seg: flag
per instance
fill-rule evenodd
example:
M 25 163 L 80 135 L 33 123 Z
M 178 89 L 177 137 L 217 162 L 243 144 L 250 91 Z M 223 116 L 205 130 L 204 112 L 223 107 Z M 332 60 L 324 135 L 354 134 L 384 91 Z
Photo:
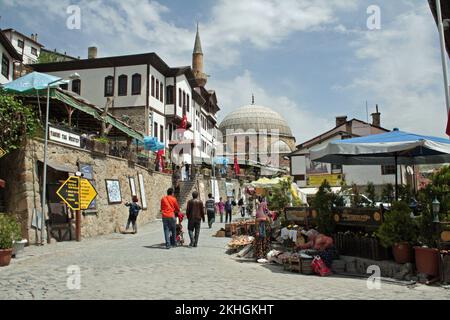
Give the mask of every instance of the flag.
M 238 175 L 240 174 L 240 168 L 238 163 L 237 156 L 235 156 L 234 159 L 234 166 L 235 174 Z
M 449 137 L 450 135 L 450 112 L 449 110 L 448 116 L 448 120 L 447 124 L 446 133 Z
M 179 129 L 187 129 L 187 115 L 185 114 L 182 119 L 181 123 L 179 127 Z
M 156 161 L 159 165 L 158 168 L 159 166 L 159 171 L 163 172 L 165 168 L 164 167 L 163 154 L 164 156 L 164 149 L 162 149 L 157 151 L 157 156 Z

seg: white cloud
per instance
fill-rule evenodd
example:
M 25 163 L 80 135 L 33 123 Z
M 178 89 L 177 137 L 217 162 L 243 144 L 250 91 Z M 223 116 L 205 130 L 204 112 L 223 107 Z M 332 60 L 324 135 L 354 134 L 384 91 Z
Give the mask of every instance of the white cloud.
M 222 111 L 219 116 L 222 118 L 232 111 L 242 106 L 251 104 L 251 97 L 253 92 L 255 99 L 255 104 L 268 107 L 281 114 L 287 121 L 298 143 L 303 142 L 333 127 L 334 123 L 329 121 L 335 120 L 307 111 L 313 109 L 306 106 L 298 104 L 285 96 L 279 96 L 265 90 L 252 76 L 251 71 L 245 70 L 242 74 L 229 81 L 221 81 L 215 80 L 211 81 L 211 85 L 216 91 Z
M 383 25 L 382 31 L 368 31 L 359 36 L 353 43 L 355 50 L 356 63 L 361 65 L 359 73 L 353 81 L 347 85 L 334 87 L 339 90 L 346 90 L 360 101 L 368 98 L 379 103 L 382 116 L 382 125 L 388 128 L 399 127 L 401 130 L 441 136 L 445 136 L 445 104 L 443 82 L 437 30 L 427 4 L 424 4 L 396 17 L 392 23 Z

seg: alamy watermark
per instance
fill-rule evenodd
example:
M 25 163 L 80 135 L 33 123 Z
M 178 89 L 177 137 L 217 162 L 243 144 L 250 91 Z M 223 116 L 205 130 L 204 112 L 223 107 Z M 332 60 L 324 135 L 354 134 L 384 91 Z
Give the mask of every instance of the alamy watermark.
M 377 265 L 370 265 L 367 269 L 366 273 L 371 274 L 367 280 L 366 283 L 368 289 L 371 290 L 380 290 L 381 288 L 381 270 L 379 266 Z
M 77 5 L 71 5 L 67 7 L 66 12 L 68 16 L 66 21 L 66 25 L 69 30 L 80 30 L 81 28 L 81 8 Z
M 366 11 L 369 16 L 366 23 L 368 29 L 371 30 L 380 30 L 381 28 L 381 10 L 379 6 L 377 5 L 370 5 L 367 9 Z
M 66 285 L 69 290 L 80 290 L 81 288 L 81 270 L 79 266 L 75 265 L 71 265 L 67 267 L 67 271 L 66 272 L 68 275 Z

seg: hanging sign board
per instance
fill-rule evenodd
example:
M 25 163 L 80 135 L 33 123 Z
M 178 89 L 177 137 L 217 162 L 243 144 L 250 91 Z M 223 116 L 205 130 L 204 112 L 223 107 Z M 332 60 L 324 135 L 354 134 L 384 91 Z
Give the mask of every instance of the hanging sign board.
M 88 209 L 92 202 L 95 198 L 97 196 L 97 192 L 89 180 L 81 178 L 77 176 L 70 176 L 62 185 L 56 192 L 59 197 L 73 210 L 84 210 Z
M 79 135 L 75 134 L 59 129 L 50 126 L 49 129 L 49 138 L 50 140 L 77 147 L 81 147 L 81 139 Z
M 98 193 L 97 192 L 94 187 L 89 180 L 85 179 L 80 179 L 80 204 L 81 210 L 86 210 L 90 207 L 92 202 L 96 197 Z
M 59 197 L 73 210 L 80 210 L 80 199 L 79 195 L 80 187 L 80 177 L 74 176 L 70 176 L 56 192 Z

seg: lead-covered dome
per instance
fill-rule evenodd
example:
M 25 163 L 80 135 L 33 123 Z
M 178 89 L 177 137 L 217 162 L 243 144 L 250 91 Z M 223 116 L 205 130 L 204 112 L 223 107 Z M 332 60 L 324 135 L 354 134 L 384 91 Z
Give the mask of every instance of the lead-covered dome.
M 280 136 L 292 137 L 292 132 L 285 119 L 278 113 L 265 106 L 251 105 L 241 107 L 227 115 L 221 123 L 219 128 L 223 135 L 227 135 L 227 130 L 230 129 L 235 131 L 240 130 L 246 131 L 250 130 L 254 130 L 257 132 L 263 130 L 267 130 L 269 134 L 273 130 L 278 130 Z

